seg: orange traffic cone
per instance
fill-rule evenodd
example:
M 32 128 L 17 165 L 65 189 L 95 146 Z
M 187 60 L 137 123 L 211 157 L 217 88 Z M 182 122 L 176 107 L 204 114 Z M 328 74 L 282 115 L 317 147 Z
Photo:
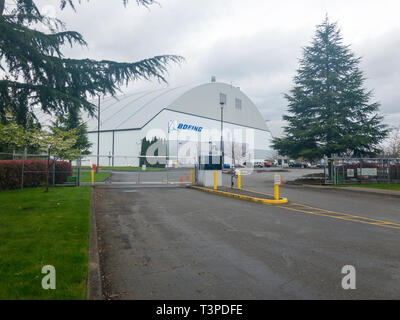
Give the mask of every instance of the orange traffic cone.
M 180 177 L 180 181 L 182 184 L 183 180 L 183 176 Z
M 281 187 L 283 184 L 283 180 L 281 176 L 280 185 Z
M 187 175 L 187 179 L 189 182 L 190 178 L 189 174 L 187 174 Z

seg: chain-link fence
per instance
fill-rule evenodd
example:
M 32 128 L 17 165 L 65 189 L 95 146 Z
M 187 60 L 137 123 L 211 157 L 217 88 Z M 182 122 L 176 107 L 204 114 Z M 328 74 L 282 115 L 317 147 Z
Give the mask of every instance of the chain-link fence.
M 390 158 L 330 158 L 326 160 L 324 170 L 325 184 L 351 184 L 386 183 L 400 183 L 400 159 Z
M 79 181 L 74 178 L 74 171 L 72 165 L 72 160 L 58 159 L 57 156 L 49 154 L 31 154 L 26 152 L 22 153 L 12 152 L 14 153 L 0 153 L 0 190 L 7 190 L 49 186 L 65 186 L 69 185 L 74 186 L 79 185 Z
M 102 184 L 186 184 L 196 183 L 200 161 L 200 157 L 183 154 L 176 156 L 159 156 L 147 155 L 143 156 L 115 155 L 83 155 L 70 159 L 61 159 L 55 155 L 49 154 L 14 153 L 0 153 L 0 191 L 7 190 L 40 187 L 71 186 Z M 221 171 L 221 155 L 211 157 L 217 159 L 216 164 Z M 204 157 L 203 166 L 208 161 L 209 157 Z
M 80 177 L 77 177 L 81 184 L 170 184 L 191 183 L 194 179 L 195 170 L 197 161 L 195 157 L 186 156 L 182 156 L 178 158 L 174 156 L 137 156 L 121 155 L 117 156 L 101 155 L 85 155 L 78 160 L 73 162 L 74 172 L 79 173 Z

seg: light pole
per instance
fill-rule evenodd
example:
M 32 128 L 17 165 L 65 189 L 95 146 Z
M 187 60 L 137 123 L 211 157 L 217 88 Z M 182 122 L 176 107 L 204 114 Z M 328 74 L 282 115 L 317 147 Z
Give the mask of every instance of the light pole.
M 98 173 L 99 163 L 100 144 L 100 95 L 98 95 L 98 125 L 97 142 L 97 158 L 96 173 Z
M 224 166 L 224 152 L 223 133 L 223 109 L 227 99 L 226 95 L 222 93 L 220 93 L 220 97 L 221 115 L 221 146 L 220 144 L 221 152 L 221 170 L 223 170 Z

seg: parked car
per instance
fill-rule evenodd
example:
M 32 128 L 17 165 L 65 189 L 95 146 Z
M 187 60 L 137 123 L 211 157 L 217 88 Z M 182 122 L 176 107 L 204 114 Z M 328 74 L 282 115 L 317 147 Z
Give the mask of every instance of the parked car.
M 303 167 L 303 163 L 301 162 L 290 162 L 289 165 L 289 167 L 296 168 L 301 168 Z
M 273 165 L 269 162 L 264 162 L 264 167 L 270 167 Z
M 260 162 L 255 162 L 254 165 L 254 167 L 259 168 L 263 168 L 264 167 L 264 163 Z
M 311 168 L 311 164 L 308 162 L 290 162 L 289 165 L 289 167 L 296 168 Z
M 312 166 L 310 162 L 303 162 L 303 167 L 306 168 L 311 168 Z

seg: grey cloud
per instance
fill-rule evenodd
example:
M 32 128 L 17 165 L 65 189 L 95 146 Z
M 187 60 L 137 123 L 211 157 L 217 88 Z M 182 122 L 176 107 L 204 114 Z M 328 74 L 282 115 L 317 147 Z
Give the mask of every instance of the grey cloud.
M 239 86 L 258 106 L 264 118 L 274 121 L 278 126 L 288 104 L 282 95 L 290 90 L 299 59 L 302 53 L 301 48 L 309 44 L 314 34 L 315 24 L 310 23 L 312 18 L 302 16 L 307 10 L 321 22 L 326 10 L 317 6 L 315 1 L 309 1 L 298 7 L 298 20 L 287 19 L 271 25 L 267 19 L 263 28 L 252 29 L 253 21 L 249 20 L 230 21 L 231 8 L 240 1 L 226 0 L 203 0 L 199 1 L 159 0 L 161 7 L 153 6 L 150 10 L 136 6 L 133 0 L 126 9 L 119 0 L 92 0 L 78 5 L 76 13 L 71 10 L 58 11 L 58 17 L 67 22 L 67 27 L 81 32 L 89 44 L 89 50 L 67 50 L 68 55 L 81 58 L 87 56 L 98 59 L 113 59 L 121 61 L 133 61 L 160 54 L 177 54 L 185 56 L 187 61 L 180 67 L 171 67 L 168 79 L 171 85 L 177 85 L 198 81 L 208 81 L 212 75 L 216 75 L 218 79 Z M 375 91 L 375 99 L 382 103 L 382 111 L 386 116 L 386 121 L 394 122 L 398 121 L 400 93 L 397 87 L 400 82 L 400 49 L 399 28 L 369 39 L 365 37 L 357 41 L 353 48 L 358 55 L 364 56 L 361 67 L 368 79 L 365 86 Z M 337 9 L 336 19 L 340 21 L 342 12 L 345 17 L 346 7 L 352 6 L 347 1 L 329 2 L 329 6 Z M 138 82 L 129 86 L 128 90 L 140 90 L 160 85 L 156 83 Z M 271 4 L 271 11 L 281 6 L 279 15 L 286 16 L 286 8 L 297 2 L 284 1 L 280 4 Z M 213 36 L 219 31 L 214 28 L 222 17 L 227 24 L 226 29 L 217 39 Z M 241 24 L 249 33 L 238 34 L 229 29 L 229 25 Z M 247 18 L 263 1 L 252 1 L 248 6 Z M 356 29 L 368 34 L 368 25 L 360 25 Z M 55 0 L 48 1 L 40 0 L 40 4 L 54 4 Z M 348 39 L 346 28 L 342 28 L 342 34 Z M 288 29 L 282 27 L 287 25 L 295 26 Z M 378 17 L 384 23 L 385 17 Z M 369 6 L 374 6 L 374 2 L 369 2 Z M 356 24 L 358 18 L 354 17 Z
M 400 37 L 398 36 L 400 32 L 400 28 L 376 38 L 370 39 L 362 44 L 357 51 L 363 58 L 361 66 L 364 71 L 367 78 L 366 85 L 369 88 L 374 90 L 374 98 L 381 103 L 381 111 L 385 114 L 395 113 L 400 111 L 400 90 L 398 89 L 400 82 Z

